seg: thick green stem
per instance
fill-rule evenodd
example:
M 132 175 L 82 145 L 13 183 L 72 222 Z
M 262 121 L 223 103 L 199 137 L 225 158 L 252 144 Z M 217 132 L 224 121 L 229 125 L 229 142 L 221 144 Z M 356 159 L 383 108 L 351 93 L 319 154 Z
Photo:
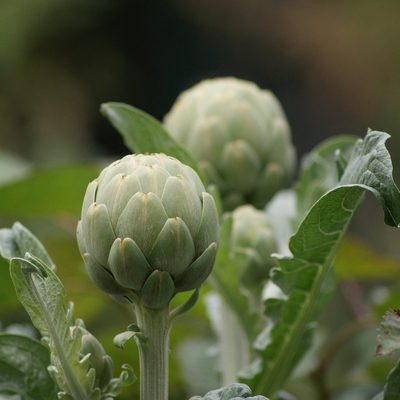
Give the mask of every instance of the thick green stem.
M 144 336 L 135 336 L 136 341 L 139 349 L 140 365 L 140 400 L 168 400 L 168 362 L 170 325 L 169 318 L 169 310 L 168 306 L 161 310 L 155 310 L 149 309 L 139 304 L 135 309 L 137 324 Z

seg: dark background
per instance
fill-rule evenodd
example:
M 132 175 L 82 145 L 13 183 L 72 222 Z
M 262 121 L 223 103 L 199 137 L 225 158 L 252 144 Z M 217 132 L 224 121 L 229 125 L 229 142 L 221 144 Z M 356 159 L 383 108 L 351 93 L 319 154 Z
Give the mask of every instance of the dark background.
M 86 160 L 99 155 L 114 157 L 127 153 L 119 135 L 98 112 L 101 102 L 120 101 L 134 105 L 161 120 L 180 92 L 205 78 L 231 75 L 253 81 L 263 88 L 270 88 L 283 104 L 293 131 L 293 139 L 300 157 L 325 138 L 346 132 L 363 137 L 368 128 L 385 131 L 393 135 L 388 144 L 395 166 L 395 178 L 400 167 L 400 44 L 400 2 L 366 0 L 344 1 L 292 0 L 282 1 L 260 0 L 85 0 L 3 0 L 0 4 L 0 148 L 21 156 L 37 165 Z M 352 227 L 386 250 L 400 255 L 393 230 L 378 235 L 367 228 L 381 221 L 380 209 L 374 204 L 364 209 L 365 216 Z
M 390 144 L 397 159 L 400 94 L 400 79 L 398 71 L 400 55 L 398 18 L 400 5 L 397 1 L 332 1 L 204 0 L 193 2 L 181 0 L 68 0 L 29 0 L 5 0 L 0 5 L 0 95 L 1 146 L 39 162 L 61 160 L 57 150 L 62 148 L 61 157 L 67 159 L 93 154 L 93 145 L 99 152 L 121 154 L 126 152 L 118 135 L 98 113 L 100 103 L 108 101 L 128 102 L 161 120 L 179 93 L 204 78 L 231 75 L 256 82 L 260 87 L 272 89 L 284 106 L 293 130 L 293 139 L 301 155 L 322 139 L 340 133 L 350 133 L 363 136 L 369 127 L 390 132 L 394 138 Z

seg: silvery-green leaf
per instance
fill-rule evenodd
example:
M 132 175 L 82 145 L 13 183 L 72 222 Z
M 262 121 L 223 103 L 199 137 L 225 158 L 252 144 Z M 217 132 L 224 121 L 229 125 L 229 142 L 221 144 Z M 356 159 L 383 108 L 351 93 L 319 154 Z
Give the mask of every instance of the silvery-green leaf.
M 384 133 L 369 131 L 364 140 L 357 143 L 339 185 L 326 193 L 316 202 L 291 239 L 289 245 L 291 256 L 277 256 L 278 267 L 272 271 L 272 280 L 286 294 L 286 299 L 281 300 L 281 317 L 272 328 L 269 340 L 264 342 L 264 348 L 259 350 L 261 364 L 253 373 L 249 373 L 244 381 L 250 385 L 256 392 L 272 396 L 282 386 L 307 346 L 309 339 L 310 323 L 322 301 L 321 295 L 330 277 L 333 258 L 351 220 L 363 198 L 365 191 L 370 190 L 376 195 L 385 212 L 385 222 L 396 227 L 400 222 L 400 193 L 393 181 L 390 157 L 384 145 L 388 135 Z
M 63 299 L 65 295 L 65 290 L 58 278 L 50 268 L 46 266 L 46 278 L 35 265 L 25 259 L 13 258 L 10 264 L 10 271 L 17 294 L 31 318 L 33 323 L 43 336 L 48 337 L 52 356 L 53 371 L 55 370 L 58 383 L 62 389 L 78 400 L 95 400 L 100 399 L 100 390 L 93 387 L 94 383 L 94 373 L 88 374 L 88 360 L 81 362 L 80 357 L 81 334 L 78 330 L 75 335 L 71 334 L 67 311 Z
M 340 180 L 340 185 L 346 185 L 356 183 L 360 185 L 365 185 L 365 188 L 373 193 L 382 207 L 385 223 L 391 226 L 398 227 L 400 219 L 399 191 L 393 180 L 393 168 L 390 156 L 385 146 L 386 140 L 391 136 L 386 133 L 375 131 L 368 131 L 367 135 L 364 140 L 359 139 L 356 143 L 352 152 L 346 168 Z
M 378 330 L 378 338 L 377 336 L 378 343 L 375 355 L 387 356 L 400 349 L 400 315 L 399 311 L 389 310 L 384 315 L 380 326 Z
M 13 225 L 11 229 L 3 228 L 5 229 L 0 229 L 0 253 L 5 259 L 10 260 L 14 257 L 18 257 L 23 258 L 26 252 L 34 254 L 53 269 L 55 268 L 54 264 L 43 245 L 36 236 L 32 234 L 29 230 L 20 223 L 16 221 Z
M 47 400 L 56 400 L 59 388 L 49 374 L 47 368 L 50 363 L 50 356 L 49 349 L 43 344 L 31 338 L 20 335 L 4 333 L 0 333 L 0 393 L 5 391 L 20 394 L 25 398 Z

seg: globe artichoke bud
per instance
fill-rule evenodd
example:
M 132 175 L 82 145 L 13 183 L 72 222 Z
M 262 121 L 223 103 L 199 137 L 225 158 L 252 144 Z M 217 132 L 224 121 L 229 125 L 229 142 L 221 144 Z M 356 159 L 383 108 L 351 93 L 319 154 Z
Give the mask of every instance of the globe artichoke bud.
M 263 208 L 267 202 L 277 191 L 290 183 L 296 163 L 296 153 L 291 141 L 290 127 L 280 104 L 271 91 L 263 90 L 253 83 L 233 78 L 219 78 L 217 79 L 205 80 L 180 94 L 169 113 L 164 117 L 164 124 L 172 136 L 181 143 L 185 144 L 204 169 L 211 183 L 217 184 L 221 193 L 225 209 L 230 210 L 241 204 L 249 203 L 259 208 Z
M 166 306 L 176 293 L 191 290 L 200 286 L 211 272 L 215 260 L 219 232 L 218 217 L 215 204 L 211 195 L 205 192 L 204 186 L 195 171 L 173 158 L 163 154 L 127 155 L 105 168 L 97 179 L 89 184 L 84 198 L 81 220 L 78 224 L 77 233 L 78 243 L 88 274 L 94 284 L 117 300 L 127 300 L 131 302 L 139 298 L 144 306 L 153 309 L 160 309 Z
M 245 205 L 237 207 L 232 213 L 232 224 L 231 241 L 230 245 L 233 252 L 240 250 L 247 252 L 250 260 L 241 278 L 244 284 L 250 286 L 256 285 L 266 280 L 269 276 L 269 271 L 275 264 L 274 260 L 270 255 L 277 251 L 277 244 L 275 234 L 272 227 L 269 222 L 266 213 L 250 205 Z

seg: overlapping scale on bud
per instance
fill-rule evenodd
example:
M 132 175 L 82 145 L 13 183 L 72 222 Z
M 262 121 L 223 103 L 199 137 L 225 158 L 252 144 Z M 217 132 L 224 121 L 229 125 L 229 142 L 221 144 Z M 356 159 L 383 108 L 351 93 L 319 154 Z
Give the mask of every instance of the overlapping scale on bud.
M 177 292 L 192 290 L 200 286 L 211 272 L 216 255 L 219 230 L 217 210 L 212 196 L 206 192 L 202 183 L 196 172 L 176 159 L 163 154 L 127 155 L 105 168 L 97 179 L 89 184 L 83 203 L 81 220 L 78 225 L 77 232 L 78 244 L 89 275 L 94 284 L 117 300 L 132 299 L 139 298 L 146 307 L 157 309 L 165 307 Z
M 289 184 L 292 178 L 296 162 L 296 153 L 291 141 L 291 131 L 282 107 L 276 97 L 269 90 L 262 90 L 254 83 L 229 77 L 206 80 L 181 93 L 168 114 L 164 117 L 164 123 L 168 131 L 179 143 L 183 143 L 197 159 L 206 172 L 210 182 L 218 185 L 226 210 L 231 210 L 238 205 L 249 203 L 259 208 L 263 208 L 269 199 L 280 189 Z
M 269 271 L 276 264 L 271 254 L 277 251 L 277 245 L 275 233 L 271 225 L 265 212 L 261 211 L 250 205 L 245 205 L 237 207 L 232 213 L 231 250 L 232 252 L 239 251 L 245 251 L 249 256 L 249 262 L 244 271 L 241 279 L 244 284 L 250 287 L 264 282 L 269 276 Z

